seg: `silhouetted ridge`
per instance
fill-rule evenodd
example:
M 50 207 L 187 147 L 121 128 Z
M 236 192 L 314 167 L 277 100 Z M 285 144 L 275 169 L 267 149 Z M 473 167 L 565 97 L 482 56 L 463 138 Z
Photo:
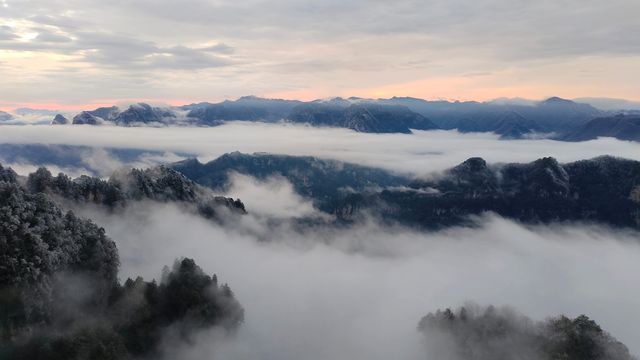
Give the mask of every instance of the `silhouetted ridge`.
M 229 121 L 243 121 L 274 122 L 283 120 L 316 126 L 347 128 L 358 132 L 377 133 L 410 133 L 412 130 L 455 129 L 461 132 L 492 132 L 504 139 L 515 139 L 544 136 L 573 141 L 582 137 L 572 134 L 590 121 L 612 113 L 596 109 L 591 105 L 554 97 L 539 102 L 506 100 L 485 102 L 467 101 L 431 101 L 407 97 L 394 97 L 387 99 L 368 99 L 355 97 L 320 100 L 305 102 L 295 100 L 269 99 L 252 96 L 245 96 L 233 101 L 227 100 L 217 103 L 202 102 L 176 107 L 154 107 L 143 103 L 135 104 L 123 111 L 116 107 L 105 107 L 82 112 L 73 118 L 73 124 L 113 124 L 121 126 L 166 125 L 217 126 Z M 611 130 L 612 135 L 597 135 L 602 136 L 615 136 L 624 132 Z
M 328 102 L 320 102 L 303 104 L 296 107 L 288 116 L 288 120 L 299 123 L 308 123 L 315 126 L 330 126 L 348 128 L 359 132 L 380 133 L 411 133 L 411 129 L 424 130 L 437 129 L 436 125 L 423 116 L 411 111 L 408 107 L 393 105 L 385 105 L 369 103 L 350 103 L 349 101 L 340 99 L 340 101 L 334 99 Z
M 640 162 L 610 157 L 601 157 L 565 164 L 559 164 L 555 158 L 543 158 L 527 164 L 499 164 L 488 166 L 482 159 L 473 158 L 428 180 L 416 180 L 409 186 L 416 191 L 398 190 L 391 188 L 378 192 L 351 194 L 338 201 L 333 211 L 337 216 L 352 219 L 362 210 L 377 213 L 382 219 L 427 227 L 438 227 L 463 223 L 468 220 L 468 216 L 490 211 L 505 217 L 527 222 L 594 221 L 618 226 L 640 228 Z
M 581 126 L 571 130 L 559 139 L 569 141 L 583 141 L 595 139 L 599 137 L 613 137 L 621 140 L 640 141 L 640 115 L 625 115 L 622 114 L 611 117 L 596 118 Z
M 65 125 L 70 123 L 70 122 L 67 118 L 60 114 L 57 114 L 53 119 L 51 123 L 53 125 Z

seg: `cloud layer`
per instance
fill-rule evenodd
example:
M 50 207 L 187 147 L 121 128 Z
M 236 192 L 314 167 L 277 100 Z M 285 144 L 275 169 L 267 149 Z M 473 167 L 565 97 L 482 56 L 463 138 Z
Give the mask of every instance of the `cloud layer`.
M 605 96 L 640 99 L 633 77 L 639 73 L 640 46 L 630 38 L 640 30 L 635 14 L 640 10 L 639 2 L 632 0 L 615 0 L 606 3 L 594 0 L 532 1 L 483 0 L 479 1 L 405 0 L 392 2 L 353 0 L 303 4 L 290 0 L 269 1 L 255 0 L 242 2 L 193 0 L 183 1 L 117 1 L 106 3 L 94 0 L 50 1 L 33 0 L 25 1 L 4 0 L 0 17 L 0 73 L 5 82 L 0 108 L 29 103 L 75 106 L 86 103 L 122 99 L 152 99 L 168 101 L 221 99 L 250 93 L 307 97 L 338 95 L 410 95 L 436 97 L 485 99 L 502 96 Z
M 548 140 L 499 140 L 494 134 L 461 134 L 455 131 L 418 131 L 414 134 L 365 134 L 343 129 L 319 128 L 287 124 L 271 124 L 236 122 L 212 128 L 133 128 L 78 126 L 3 126 L 0 135 L 0 143 L 15 144 L 27 143 L 81 145 L 100 147 L 124 148 L 168 152 L 163 157 L 148 159 L 150 165 L 163 159 L 174 160 L 180 157 L 171 154 L 178 153 L 193 154 L 205 162 L 228 152 L 239 151 L 248 153 L 261 152 L 295 155 L 309 155 L 384 168 L 389 170 L 417 175 L 425 175 L 455 166 L 470 157 L 481 156 L 490 163 L 503 162 L 529 162 L 544 156 L 554 156 L 561 162 L 574 161 L 604 155 L 611 155 L 640 160 L 640 144 L 607 138 L 592 141 L 573 143 Z M 83 162 L 99 168 L 103 160 L 91 160 L 90 151 Z M 105 169 L 97 173 L 106 173 L 114 168 L 104 161 Z M 133 165 L 142 166 L 146 160 L 141 159 Z
M 117 243 L 121 256 L 123 277 L 142 273 L 146 278 L 157 277 L 157 267 L 181 255 L 193 257 L 207 272 L 215 272 L 229 281 L 246 311 L 246 323 L 235 339 L 218 340 L 216 333 L 204 333 L 196 343 L 184 348 L 172 348 L 168 358 L 197 359 L 212 355 L 228 359 L 353 359 L 424 358 L 423 345 L 416 330 L 417 321 L 427 312 L 472 301 L 482 304 L 512 305 L 535 319 L 562 313 L 572 316 L 586 313 L 638 354 L 640 339 L 634 325 L 640 320 L 635 299 L 640 295 L 635 285 L 640 249 L 637 234 L 587 226 L 526 227 L 492 216 L 477 219 L 479 228 L 455 228 L 435 233 L 420 233 L 400 228 L 382 228 L 374 224 L 364 224 L 350 229 L 327 232 L 298 233 L 285 227 L 275 228 L 258 225 L 250 214 L 232 228 L 223 228 L 185 214 L 172 206 L 133 207 L 123 214 L 89 213 Z M 271 191 L 269 187 L 255 183 L 254 193 Z M 258 238 L 250 234 L 261 229 L 269 238 Z
M 120 278 L 141 274 L 147 279 L 158 278 L 158 268 L 182 256 L 191 257 L 209 273 L 216 273 L 229 282 L 246 311 L 246 322 L 235 338 L 225 338 L 214 332 L 201 334 L 193 345 L 169 348 L 166 359 L 200 359 L 213 356 L 226 359 L 409 359 L 424 359 L 424 345 L 416 328 L 417 322 L 427 312 L 472 301 L 482 304 L 512 305 L 534 319 L 563 313 L 572 317 L 586 313 L 628 346 L 636 354 L 640 353 L 640 337 L 635 326 L 640 320 L 637 302 L 640 292 L 635 285 L 640 267 L 640 239 L 637 233 L 583 224 L 526 227 L 489 214 L 475 219 L 477 228 L 455 228 L 429 233 L 398 227 L 385 227 L 366 221 L 350 228 L 297 230 L 285 220 L 297 214 L 317 215 L 311 204 L 293 192 L 291 184 L 276 177 L 263 182 L 244 176 L 234 176 L 229 195 L 240 196 L 250 213 L 231 225 L 222 226 L 191 215 L 172 205 L 136 203 L 120 212 L 107 213 L 93 208 L 75 209 L 76 213 L 94 219 L 118 245 L 122 265 Z M 535 140 L 504 141 L 490 134 L 460 134 L 454 131 L 418 132 L 414 135 L 358 133 L 342 129 L 316 128 L 283 124 L 260 124 L 239 122 L 212 128 L 132 128 L 77 126 L 3 126 L 0 143 L 19 144 L 59 144 L 160 151 L 160 155 L 130 159 L 131 164 L 142 165 L 175 158 L 174 153 L 198 154 L 204 161 L 230 151 L 259 151 L 318 156 L 376 166 L 400 172 L 423 175 L 452 166 L 471 156 L 482 156 L 490 162 L 530 161 L 543 156 L 554 156 L 565 162 L 608 154 L 640 160 L 640 144 L 609 139 L 578 143 Z M 82 156 L 82 164 L 106 171 L 124 163 L 115 161 L 102 150 L 95 149 Z

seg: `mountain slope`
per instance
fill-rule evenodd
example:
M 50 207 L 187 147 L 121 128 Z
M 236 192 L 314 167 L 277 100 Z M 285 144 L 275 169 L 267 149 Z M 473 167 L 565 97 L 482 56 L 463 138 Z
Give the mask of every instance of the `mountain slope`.
M 118 280 L 119 257 L 115 243 L 105 235 L 105 231 L 90 221 L 64 211 L 45 193 L 28 191 L 18 183 L 15 173 L 0 166 L 0 292 L 0 359 L 64 359 L 73 360 L 96 359 L 124 360 L 134 358 L 159 358 L 161 341 L 185 342 L 197 330 L 215 327 L 228 331 L 234 331 L 243 321 L 243 310 L 228 286 L 218 284 L 216 276 L 208 276 L 191 259 L 182 259 L 176 262 L 170 271 L 167 267 L 161 280 L 148 282 L 139 277 L 121 284 Z
M 130 126 L 138 124 L 151 124 L 155 123 L 160 124 L 167 123 L 173 120 L 176 116 L 171 110 L 157 107 L 153 107 L 144 103 L 138 103 L 130 106 L 126 110 L 113 115 L 113 112 L 108 113 L 113 117 L 109 119 L 119 126 Z
M 384 190 L 380 192 L 352 194 L 343 199 L 343 203 L 336 206 L 334 213 L 339 217 L 347 219 L 356 217 L 362 210 L 378 212 L 381 218 L 429 228 L 459 224 L 467 221 L 469 215 L 475 215 L 490 211 L 505 217 L 531 223 L 547 223 L 569 221 L 592 221 L 623 227 L 640 228 L 640 175 L 640 162 L 610 157 L 601 157 L 562 165 L 552 158 L 543 158 L 527 164 L 508 164 L 489 166 L 481 158 L 472 158 L 431 180 L 415 181 L 411 186 L 413 191 Z
M 345 193 L 364 190 L 371 187 L 403 186 L 409 183 L 410 179 L 390 173 L 384 170 L 312 157 L 267 154 L 263 153 L 245 154 L 235 152 L 223 155 L 213 161 L 203 164 L 195 159 L 187 160 L 172 164 L 171 168 L 181 173 L 198 184 L 218 190 L 224 190 L 229 183 L 229 175 L 234 172 L 251 176 L 259 179 L 263 179 L 274 176 L 280 176 L 286 178 L 300 195 L 313 199 L 321 207 Z
M 130 202 L 145 200 L 150 200 L 158 202 L 173 202 L 184 206 L 186 210 L 191 211 L 207 218 L 221 220 L 225 212 L 244 214 L 245 210 L 244 204 L 238 199 L 215 196 L 208 190 L 199 186 L 181 174 L 163 166 L 143 170 L 133 169 L 129 171 L 120 171 L 115 173 L 106 181 L 96 177 L 82 176 L 76 179 L 72 179 L 62 173 L 54 177 L 46 168 L 40 168 L 35 172 L 29 175 L 26 182 L 26 188 L 33 193 L 46 193 L 77 204 L 91 203 L 106 207 L 111 210 L 126 206 Z
M 618 115 L 611 117 L 603 117 L 592 120 L 585 124 L 570 131 L 560 138 L 561 140 L 570 141 L 582 141 L 595 139 L 599 137 L 613 137 L 621 140 L 640 141 L 640 115 Z
M 198 183 L 222 191 L 229 182 L 229 173 L 236 172 L 262 179 L 271 176 L 282 176 L 291 182 L 297 193 L 313 200 L 315 206 L 342 221 L 357 220 L 365 214 L 372 214 L 386 221 L 427 228 L 435 228 L 460 224 L 468 221 L 470 215 L 477 215 L 490 211 L 505 217 L 529 223 L 547 223 L 569 221 L 588 221 L 604 223 L 615 226 L 640 228 L 640 162 L 610 157 L 604 157 L 562 164 L 551 158 L 544 158 L 525 164 L 514 163 L 489 165 L 482 158 L 472 158 L 428 180 L 414 180 L 378 169 L 313 158 L 262 154 L 249 155 L 232 152 L 204 165 L 193 159 L 171 165 L 171 167 Z
M 428 130 L 439 128 L 432 122 L 423 116 L 412 111 L 408 108 L 403 106 L 362 103 L 339 102 L 335 100 L 331 102 L 317 102 L 302 104 L 293 109 L 287 118 L 290 122 L 301 123 L 306 123 L 316 126 L 329 126 L 347 128 L 360 132 L 377 133 L 411 133 L 411 129 Z
M 494 132 L 501 135 L 508 134 L 508 136 L 539 132 L 546 133 L 560 133 L 581 125 L 596 117 L 601 116 L 603 112 L 587 104 L 583 104 L 555 97 L 530 105 L 526 104 L 490 102 L 485 103 L 470 101 L 466 102 L 428 101 L 422 99 L 394 97 L 395 98 L 377 100 L 382 103 L 403 105 L 431 119 L 439 126 L 444 129 L 456 129 L 462 132 Z M 513 126 L 518 127 L 517 131 L 507 131 L 501 128 L 505 119 L 512 119 Z
M 2 111 L 0 111 L 0 122 L 13 120 L 13 116 L 10 114 L 6 112 Z
M 246 96 L 233 101 L 226 100 L 219 103 L 197 103 L 171 108 L 154 107 L 143 103 L 133 105 L 123 111 L 115 107 L 106 107 L 80 113 L 74 117 L 73 124 L 95 124 L 109 123 L 121 126 L 137 126 L 150 124 L 216 126 L 228 121 L 247 121 L 274 122 L 282 120 L 309 125 L 348 128 L 359 132 L 376 133 L 410 133 L 411 129 L 422 130 L 443 129 L 448 130 L 455 129 L 461 132 L 492 132 L 504 139 L 518 139 L 540 134 L 566 134 L 595 118 L 607 115 L 606 111 L 599 110 L 590 105 L 556 97 L 552 97 L 541 102 L 500 100 L 488 102 L 431 101 L 406 97 L 394 97 L 389 99 L 337 98 L 304 102 L 295 100 L 273 99 Z
M 198 119 L 200 124 L 207 125 L 216 125 L 224 121 L 240 120 L 247 121 L 265 121 L 270 122 L 282 120 L 288 115 L 293 108 L 302 102 L 294 100 L 267 99 L 251 96 L 244 96 L 235 101 L 226 101 L 216 104 L 204 103 L 188 105 L 181 107 L 182 110 L 189 110 L 187 117 L 191 118 Z
M 52 121 L 51 122 L 52 125 L 65 125 L 71 123 L 67 118 L 60 114 L 56 114 Z

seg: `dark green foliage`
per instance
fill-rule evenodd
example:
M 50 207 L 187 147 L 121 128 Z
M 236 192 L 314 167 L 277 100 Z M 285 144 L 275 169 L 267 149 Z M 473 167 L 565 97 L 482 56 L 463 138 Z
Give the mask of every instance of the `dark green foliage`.
M 418 330 L 424 334 L 429 355 L 439 359 L 464 360 L 508 360 L 513 359 L 544 360 L 633 360 L 626 346 L 601 329 L 594 321 L 583 315 L 573 319 L 562 316 L 551 318 L 541 322 L 536 322 L 508 308 L 497 309 L 492 306 L 482 309 L 473 306 L 469 308 L 462 307 L 456 313 L 448 309 L 429 314 L 420 320 Z
M 127 359 L 133 356 L 155 356 L 159 354 L 161 342 L 169 337 L 176 337 L 171 340 L 188 341 L 195 332 L 213 327 L 219 327 L 231 332 L 237 329 L 244 320 L 244 311 L 227 285 L 218 286 L 216 277 L 207 276 L 191 259 L 184 259 L 176 262 L 171 271 L 167 269 L 159 286 L 155 281 L 146 282 L 141 278 L 129 279 L 122 285 L 114 286 L 104 305 L 94 304 L 84 312 L 76 307 L 68 309 L 73 315 L 64 322 L 59 321 L 62 316 L 59 312 L 51 314 L 51 321 L 33 327 L 35 335 L 18 335 L 0 342 L 0 358 L 25 359 L 63 359 L 67 360 L 82 359 L 111 360 Z M 66 304 L 58 304 L 58 308 L 63 309 Z M 89 319 L 83 318 L 84 313 Z
M 0 182 L 0 303 L 0 308 L 11 309 L 6 315 L 2 330 L 2 337 L 6 338 L 33 322 L 49 320 L 52 303 L 54 299 L 54 274 L 63 271 L 69 271 L 87 273 L 99 280 L 95 285 L 104 291 L 116 283 L 118 259 L 115 243 L 106 237 L 103 229 L 98 227 L 90 221 L 77 218 L 72 212 L 63 213 L 57 206 L 42 194 L 31 194 L 24 191 L 15 183 Z
M 10 168 L 5 169 L 0 164 L 0 181 L 5 182 L 12 183 L 16 182 L 17 176 L 17 174 Z
M 161 202 L 177 202 L 198 213 L 208 218 L 218 218 L 218 212 L 224 208 L 236 213 L 245 213 L 244 204 L 239 200 L 212 195 L 178 172 L 163 166 L 143 170 L 135 169 L 117 172 L 111 176 L 109 180 L 83 175 L 76 179 L 72 179 L 61 173 L 55 177 L 45 168 L 40 168 L 35 172 L 29 175 L 27 181 L 27 189 L 33 193 L 50 193 L 71 201 L 81 203 L 92 203 L 106 206 L 111 209 L 125 206 L 129 202 L 133 201 L 150 200 Z
M 80 186 L 88 181 L 73 183 L 62 175 L 54 179 L 46 170 L 41 169 L 29 178 L 27 191 L 19 186 L 9 171 L 8 182 L 0 180 L 0 359 L 24 359 L 107 360 L 128 359 L 135 355 L 147 356 L 157 352 L 161 341 L 167 336 L 178 336 L 178 340 L 189 340 L 192 332 L 216 326 L 232 331 L 243 322 L 243 310 L 226 284 L 219 287 L 216 276 L 209 277 L 190 259 L 179 260 L 171 270 L 166 270 L 159 285 L 154 281 L 146 282 L 140 278 L 119 284 L 117 277 L 119 261 L 115 243 L 106 237 L 104 230 L 91 222 L 77 217 L 71 212 L 64 212 L 40 190 L 50 191 L 53 186 L 61 193 L 74 186 Z M 161 196 L 187 197 L 189 193 L 165 193 Z M 158 184 L 152 182 L 141 187 L 143 192 Z M 166 187 L 170 188 L 172 179 L 168 177 Z
M 129 358 L 121 337 L 111 329 L 98 327 L 94 328 L 82 328 L 64 336 L 55 334 L 48 336 L 35 336 L 23 342 L 0 346 L 0 358 L 4 358 L 16 360 L 105 360 L 117 360 Z
M 173 332 L 186 341 L 194 331 L 219 325 L 229 331 L 233 331 L 243 322 L 244 312 L 227 285 L 219 286 L 215 277 L 208 276 L 190 259 L 184 259 L 175 263 L 170 272 L 167 268 L 159 285 L 154 282 L 145 282 L 140 278 L 135 280 L 128 279 L 115 297 L 113 307 L 114 317 L 122 320 L 116 326 L 124 341 L 127 349 L 133 354 L 148 353 L 156 348 L 165 330 L 171 325 Z

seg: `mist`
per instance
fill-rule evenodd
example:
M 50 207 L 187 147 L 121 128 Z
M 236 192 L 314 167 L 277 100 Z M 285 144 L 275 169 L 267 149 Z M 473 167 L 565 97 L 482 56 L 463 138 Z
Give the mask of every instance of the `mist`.
M 590 158 L 604 154 L 640 160 L 640 144 L 607 138 L 583 142 L 573 143 L 550 140 L 499 140 L 496 135 L 485 133 L 463 134 L 453 131 L 417 131 L 413 134 L 365 134 L 344 129 L 322 128 L 288 124 L 273 124 L 242 122 L 232 122 L 217 127 L 203 128 L 144 128 L 101 127 L 87 126 L 3 126 L 0 135 L 0 143 L 13 144 L 57 144 L 87 146 L 98 148 L 136 149 L 163 152 L 167 161 L 179 159 L 178 153 L 195 155 L 202 161 L 208 161 L 228 152 L 239 151 L 248 153 L 265 152 L 293 155 L 309 155 L 378 167 L 402 173 L 422 175 L 451 167 L 473 156 L 479 156 L 490 162 L 528 162 L 544 156 L 554 156 L 561 162 L 566 162 Z M 159 163 L 151 158 L 123 164 L 139 166 Z M 98 161 L 92 162 L 86 161 L 84 167 L 89 168 L 110 162 Z M 109 164 L 103 171 L 114 167 Z
M 180 346 L 168 346 L 166 359 L 222 358 L 227 359 L 425 359 L 424 344 L 415 327 L 422 316 L 439 308 L 456 307 L 470 301 L 483 305 L 511 305 L 536 321 L 557 314 L 572 316 L 586 314 L 631 348 L 632 353 L 640 354 L 640 334 L 636 329 L 639 322 L 637 276 L 640 269 L 640 239 L 638 233 L 585 224 L 568 224 L 548 226 L 526 226 L 489 214 L 474 219 L 476 227 L 456 227 L 437 232 L 418 232 L 407 228 L 379 226 L 371 220 L 349 228 L 300 232 L 285 226 L 272 227 L 260 218 L 271 215 L 265 199 L 272 203 L 274 217 L 284 217 L 289 206 L 311 207 L 287 189 L 287 184 L 273 178 L 264 183 L 249 178 L 235 178 L 230 189 L 253 196 L 243 199 L 250 212 L 233 226 L 222 226 L 185 213 L 175 206 L 139 203 L 129 207 L 122 213 L 108 214 L 96 209 L 84 209 L 82 214 L 95 220 L 118 245 L 122 265 L 120 278 L 142 274 L 147 279 L 158 278 L 158 268 L 181 256 L 191 257 L 207 272 L 217 274 L 230 284 L 246 312 L 246 321 L 234 338 L 225 337 L 214 331 L 201 333 L 194 343 Z M 267 238 L 257 238 L 256 233 L 268 234 Z M 278 189 L 278 198 L 268 195 Z M 254 203 L 259 211 L 251 213 Z
M 424 338 L 416 329 L 419 320 L 429 312 L 472 302 L 482 305 L 510 305 L 536 321 L 560 314 L 574 317 L 585 313 L 639 355 L 640 346 L 637 275 L 640 271 L 640 233 L 583 223 L 527 226 L 488 213 L 472 219 L 471 227 L 454 227 L 436 232 L 423 232 L 399 226 L 382 226 L 371 217 L 349 227 L 312 226 L 304 229 L 294 225 L 296 217 L 326 217 L 284 179 L 277 177 L 260 180 L 234 173 L 226 195 L 242 199 L 249 214 L 219 224 L 191 214 L 173 203 L 133 202 L 121 211 L 110 212 L 91 206 L 73 209 L 81 216 L 95 220 L 117 244 L 121 261 L 120 280 L 140 275 L 148 280 L 160 278 L 159 269 L 181 257 L 190 257 L 209 274 L 215 273 L 229 283 L 246 312 L 245 323 L 232 338 L 215 329 L 200 333 L 191 344 L 165 343 L 165 358 L 185 360 L 209 358 L 236 359 L 425 359 Z M 544 156 L 554 156 L 562 163 L 606 154 L 640 160 L 640 144 L 607 138 L 575 144 L 550 140 L 500 140 L 493 134 L 462 134 L 455 131 L 417 131 L 413 134 L 366 134 L 345 130 L 292 125 L 236 122 L 212 128 L 130 128 L 78 126 L 3 126 L 0 143 L 86 146 L 91 148 L 80 155 L 78 166 L 21 161 L 10 164 L 22 175 L 43 164 L 74 176 L 87 173 L 105 176 L 119 167 L 147 167 L 195 156 L 204 162 L 231 151 L 310 155 L 383 168 L 391 171 L 419 176 L 443 170 L 476 155 L 490 162 L 528 162 Z M 123 160 L 104 149 L 137 149 L 140 154 Z

